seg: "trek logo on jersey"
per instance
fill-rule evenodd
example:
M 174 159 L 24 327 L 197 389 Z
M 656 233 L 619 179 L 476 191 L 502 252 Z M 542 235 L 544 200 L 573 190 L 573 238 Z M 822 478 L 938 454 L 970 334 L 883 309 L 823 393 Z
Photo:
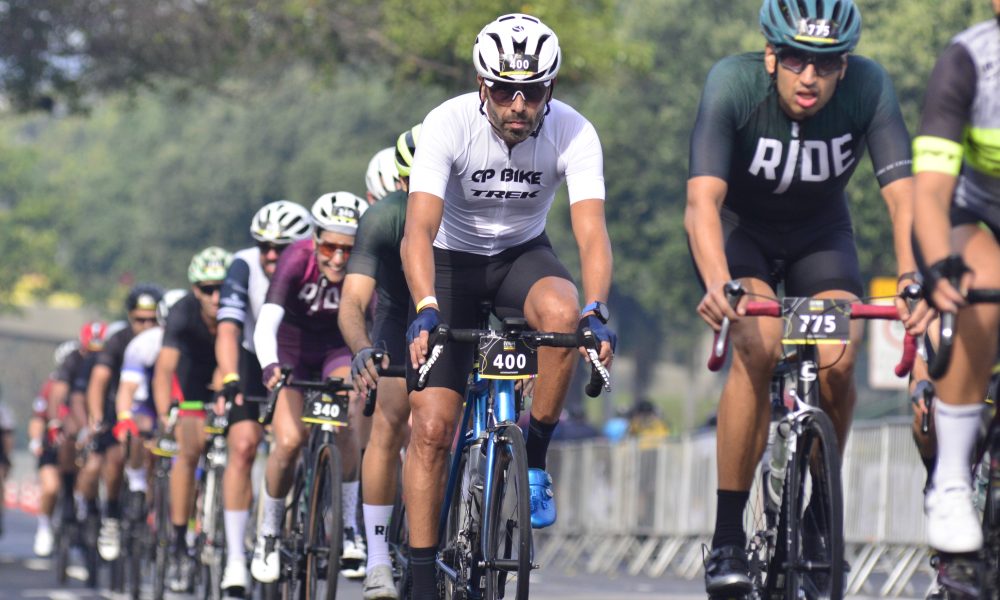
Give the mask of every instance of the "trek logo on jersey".
M 752 161 L 748 170 L 751 175 L 773 181 L 781 180 L 773 193 L 778 194 L 785 192 L 790 186 L 797 173 L 801 182 L 821 182 L 838 177 L 847 171 L 856 161 L 851 144 L 853 136 L 849 133 L 831 140 L 806 140 L 792 139 L 788 144 L 787 153 L 784 142 L 769 138 L 760 138 Z
M 325 281 L 323 286 L 313 282 L 306 283 L 300 290 L 297 298 L 308 305 L 308 314 L 312 315 L 322 310 L 336 310 L 339 308 L 340 292 L 340 287 L 334 287 L 326 288 Z
M 533 184 L 534 185 L 541 185 L 542 172 L 507 168 L 500 171 L 500 181 L 505 182 Z M 473 171 L 472 177 L 472 181 L 478 183 L 482 183 L 494 178 L 497 174 L 496 170 L 490 169 Z

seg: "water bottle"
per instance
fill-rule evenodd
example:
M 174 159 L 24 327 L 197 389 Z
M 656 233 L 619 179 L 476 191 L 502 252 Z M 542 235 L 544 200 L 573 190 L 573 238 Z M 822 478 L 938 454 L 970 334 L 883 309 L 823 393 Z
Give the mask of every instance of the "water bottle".
M 788 459 L 788 448 L 787 441 L 791 431 L 791 424 L 786 419 L 778 422 L 775 428 L 775 434 L 770 449 L 770 457 L 768 465 L 768 475 L 765 481 L 766 502 L 773 510 L 778 510 L 781 505 L 781 496 L 785 478 Z

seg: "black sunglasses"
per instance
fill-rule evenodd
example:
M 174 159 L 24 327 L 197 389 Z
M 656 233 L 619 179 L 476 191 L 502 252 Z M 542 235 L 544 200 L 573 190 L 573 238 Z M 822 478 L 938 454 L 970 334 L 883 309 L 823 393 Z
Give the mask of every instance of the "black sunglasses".
M 490 98 L 497 105 L 506 107 L 512 104 L 519 93 L 522 96 L 526 104 L 537 104 L 544 100 L 550 87 L 544 83 L 518 84 L 484 80 Z
M 136 324 L 152 324 L 156 325 L 157 321 L 156 317 L 132 317 L 131 321 Z
M 288 247 L 288 244 L 278 244 L 270 242 L 258 241 L 256 245 L 262 256 L 266 256 L 272 250 L 279 255 Z
M 822 54 L 812 53 L 792 48 L 779 48 L 776 52 L 778 62 L 780 66 L 796 74 L 801 74 L 809 64 L 813 64 L 817 75 L 821 77 L 827 77 L 840 71 L 846 61 L 846 54 Z
M 218 283 L 214 284 L 197 284 L 198 289 L 200 290 L 203 295 L 210 296 L 221 291 L 222 285 L 223 284 Z

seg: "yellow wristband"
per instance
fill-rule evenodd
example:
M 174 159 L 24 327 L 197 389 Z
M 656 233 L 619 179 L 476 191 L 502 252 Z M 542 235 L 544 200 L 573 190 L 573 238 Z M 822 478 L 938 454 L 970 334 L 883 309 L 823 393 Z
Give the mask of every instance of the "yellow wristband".
M 223 384 L 227 384 L 232 382 L 236 382 L 240 381 L 240 376 L 235 373 L 231 373 L 224 376 L 223 381 L 222 379 Z
M 417 303 L 416 308 L 416 312 L 418 313 L 424 308 L 432 304 L 436 305 L 438 304 L 437 297 L 430 295 L 425 297 Z
M 117 420 L 122 421 L 127 420 L 132 418 L 133 414 L 131 411 L 119 411 L 117 414 Z

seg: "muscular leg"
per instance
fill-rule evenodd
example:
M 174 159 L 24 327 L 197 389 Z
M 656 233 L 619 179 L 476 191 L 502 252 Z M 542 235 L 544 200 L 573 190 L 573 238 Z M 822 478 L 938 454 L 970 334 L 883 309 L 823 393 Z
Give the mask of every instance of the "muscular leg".
M 54 511 L 55 504 L 58 496 L 60 483 L 59 473 L 56 465 L 45 465 L 39 469 L 38 473 L 40 493 L 40 501 L 39 508 L 40 514 L 51 517 Z
M 405 499 L 411 546 L 415 548 L 432 548 L 438 544 L 437 534 L 441 504 L 443 500 L 448 453 L 451 448 L 462 405 L 462 398 L 457 392 L 444 388 L 427 388 L 423 391 L 410 393 L 410 402 L 413 418 L 411 436 L 404 465 L 404 479 Z
M 194 492 L 194 476 L 198 461 L 204 449 L 205 440 L 204 427 L 205 419 L 201 417 L 184 416 L 179 418 L 175 427 L 175 433 L 178 446 L 178 453 L 171 469 L 170 478 L 171 521 L 175 528 L 186 528 L 193 502 Z
M 396 494 L 397 480 L 400 463 L 400 451 L 408 430 L 409 405 L 406 394 L 406 387 L 404 378 L 381 378 L 378 383 L 378 397 L 372 419 L 372 430 L 368 445 L 363 457 L 362 469 L 364 482 L 363 495 L 363 506 L 369 551 L 367 567 L 369 571 L 378 564 L 391 565 L 387 543 L 387 530 Z
M 107 506 L 111 509 L 107 516 L 114 518 L 120 518 L 120 511 L 117 507 L 124 473 L 124 450 L 121 444 L 112 444 L 106 449 L 103 467 L 101 474 L 105 484 Z
M 378 383 L 378 398 L 372 418 L 372 431 L 363 460 L 364 500 L 365 504 L 380 505 L 391 505 L 395 499 L 401 448 L 408 429 L 409 405 L 406 394 L 405 380 L 401 378 L 381 378 Z
M 836 431 L 841 455 L 845 447 L 857 398 L 857 391 L 854 376 L 854 366 L 858 347 L 862 340 L 863 326 L 862 321 L 853 321 L 851 325 L 851 343 L 845 346 L 839 345 L 818 345 L 820 393 L 821 407 L 830 417 Z M 829 291 L 816 294 L 816 298 L 830 298 L 852 300 L 858 299 L 852 293 L 844 291 Z
M 558 277 L 544 277 L 532 286 L 525 301 L 524 313 L 530 327 L 540 331 L 575 332 L 579 319 L 578 293 L 572 282 Z M 536 381 L 531 413 L 534 418 L 544 423 L 552 424 L 558 421 L 571 377 L 579 355 L 575 349 L 551 348 L 540 348 L 538 354 L 539 376 Z
M 744 546 L 743 514 L 755 470 L 767 441 L 770 408 L 768 398 L 771 373 L 780 355 L 781 322 L 777 320 L 745 317 L 732 325 L 730 336 L 733 359 L 718 409 L 717 442 L 718 503 L 712 547 Z M 741 282 L 748 293 L 774 296 L 774 291 L 765 283 L 756 279 L 745 279 Z
M 230 428 L 227 436 L 228 456 L 226 468 L 223 477 L 223 501 L 224 509 L 228 511 L 240 510 L 245 511 L 249 509 L 252 499 L 252 490 L 251 471 L 256 455 L 258 445 L 262 437 L 262 428 L 258 423 L 252 420 L 245 420 L 234 424 Z
M 302 445 L 306 438 L 306 430 L 301 421 L 303 399 L 299 391 L 285 386 L 281 391 L 276 405 L 272 422 L 274 443 L 267 461 L 265 473 L 267 494 L 273 498 L 284 498 L 291 486 L 296 462 Z

